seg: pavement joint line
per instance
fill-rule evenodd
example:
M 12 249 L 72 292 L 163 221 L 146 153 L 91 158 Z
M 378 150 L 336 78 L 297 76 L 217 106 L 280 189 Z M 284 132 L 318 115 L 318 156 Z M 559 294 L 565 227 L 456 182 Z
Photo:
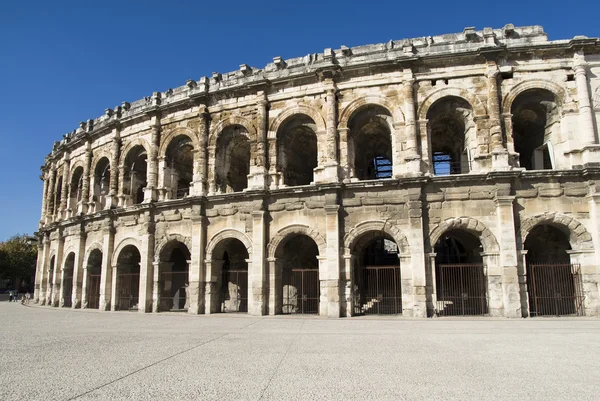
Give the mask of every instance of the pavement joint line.
M 287 356 L 293 344 L 299 336 L 301 332 L 304 325 L 305 321 L 302 321 L 302 324 L 301 324 L 295 337 L 290 342 L 290 344 L 286 350 L 286 351 L 278 363 L 273 372 L 273 373 L 269 379 L 268 383 L 262 391 L 260 397 L 256 400 L 258 401 L 262 400 L 267 389 L 268 389 L 276 374 L 283 361 Z
M 226 333 L 217 337 L 176 353 L 131 372 L 127 374 L 117 378 L 107 383 L 98 386 L 94 388 L 79 394 L 67 399 L 66 401 L 71 401 L 81 397 L 115 383 L 140 372 L 150 368 L 175 357 L 185 353 L 222 338 L 230 334 L 231 333 Z

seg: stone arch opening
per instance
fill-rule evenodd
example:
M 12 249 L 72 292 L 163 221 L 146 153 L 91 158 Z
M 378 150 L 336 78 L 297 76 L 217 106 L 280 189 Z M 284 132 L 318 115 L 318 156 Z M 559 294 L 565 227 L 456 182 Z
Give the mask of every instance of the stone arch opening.
M 569 239 L 569 234 L 558 228 L 549 224 L 541 224 L 534 227 L 528 234 L 524 244 L 526 264 L 527 286 L 529 313 L 531 317 L 554 315 L 558 316 L 567 315 L 582 315 L 584 311 L 582 281 L 578 264 L 573 264 L 570 257 L 571 245 Z
M 140 145 L 135 145 L 126 155 L 124 165 L 123 188 L 123 194 L 126 198 L 126 205 L 139 204 L 144 201 L 144 189 L 147 185 L 147 159 L 148 157 L 146 149 Z
M 171 141 L 167 147 L 165 155 L 164 184 L 169 190 L 169 198 L 174 199 L 181 199 L 190 194 L 190 186 L 193 180 L 194 147 L 192 139 L 186 135 L 178 135 Z
M 138 310 L 139 306 L 140 270 L 141 255 L 137 247 L 133 245 L 126 245 L 120 252 L 117 258 L 117 295 L 116 310 L 120 310 L 131 311 Z
M 86 299 L 84 301 L 87 308 L 95 309 L 99 309 L 101 276 L 103 255 L 101 249 L 93 249 L 90 253 L 88 257 L 86 269 L 87 275 Z
M 482 254 L 483 246 L 480 240 L 474 234 L 462 229 L 452 229 L 443 233 L 434 245 L 435 259 L 435 280 L 436 300 L 435 311 L 438 316 L 475 315 L 488 315 L 487 284 Z
M 392 132 L 391 128 L 393 120 L 390 110 L 378 105 L 366 105 L 354 113 L 349 120 L 348 157 L 350 164 L 350 177 L 361 180 L 392 178 Z
M 248 313 L 248 275 L 249 253 L 247 247 L 240 239 L 231 237 L 223 239 L 217 243 L 212 253 L 211 266 L 212 296 L 214 300 L 212 313 Z
M 383 315 L 393 315 L 402 314 L 402 283 L 400 267 L 400 258 L 398 245 L 390 235 L 383 231 L 369 231 L 364 233 L 354 242 L 354 246 L 350 250 L 352 257 L 352 268 L 353 308 L 353 315 L 368 315 L 372 314 Z
M 317 166 L 317 127 L 315 121 L 307 115 L 301 114 L 297 114 L 288 118 L 280 127 L 277 132 L 277 169 L 282 174 L 284 186 L 308 185 L 314 181 L 314 170 Z
M 430 142 L 430 148 L 433 173 L 437 175 L 463 174 L 471 171 L 471 157 L 469 144 L 474 141 L 476 132 L 472 107 L 466 100 L 455 96 L 446 96 L 434 102 L 427 112 L 428 128 L 428 134 Z
M 319 248 L 315 240 L 306 234 L 290 233 L 280 242 L 275 252 L 275 256 L 278 266 L 278 275 L 281 279 L 278 289 L 278 302 L 281 306 L 275 313 L 290 314 L 319 314 L 320 289 L 319 274 Z
M 62 273 L 63 277 L 61 287 L 62 289 L 61 306 L 66 307 L 72 307 L 73 283 L 73 279 L 75 264 L 75 252 L 70 252 L 66 257 Z
M 557 100 L 554 93 L 546 89 L 533 88 L 524 91 L 517 95 L 511 105 L 513 142 L 515 151 L 519 154 L 519 166 L 529 170 L 556 169 L 554 146 L 559 144 L 560 138 L 560 114 Z
M 240 192 L 248 187 L 248 177 L 250 170 L 251 149 L 248 130 L 241 125 L 235 124 L 225 128 L 218 137 L 216 142 L 215 167 L 215 184 L 218 192 L 223 193 Z
M 69 203 L 68 208 L 72 214 L 77 214 L 78 210 L 81 210 L 80 207 L 83 201 L 82 197 L 83 179 L 83 167 L 77 166 L 73 172 L 71 177 L 71 181 L 69 187 Z
M 189 284 L 189 264 L 191 259 L 191 255 L 187 246 L 183 243 L 176 240 L 172 240 L 166 244 L 160 254 L 159 268 L 158 297 L 157 312 L 166 311 L 187 311 L 189 304 L 188 288 Z
M 98 162 L 95 167 L 94 171 L 93 190 L 93 200 L 99 207 L 97 208 L 103 210 L 106 206 L 106 199 L 109 193 L 111 172 L 110 163 L 107 157 L 102 157 Z

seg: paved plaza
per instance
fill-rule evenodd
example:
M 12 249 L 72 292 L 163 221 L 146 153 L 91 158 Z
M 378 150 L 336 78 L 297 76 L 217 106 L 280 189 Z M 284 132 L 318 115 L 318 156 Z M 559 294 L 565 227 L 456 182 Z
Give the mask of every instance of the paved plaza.
M 600 398 L 600 319 L 529 319 L 525 320 L 463 319 L 441 319 L 415 320 L 399 318 L 368 318 L 328 319 L 304 317 L 253 317 L 242 315 L 212 315 L 113 313 L 24 306 L 3 301 L 0 305 L 0 364 L 0 400 L 361 400 L 596 400 Z

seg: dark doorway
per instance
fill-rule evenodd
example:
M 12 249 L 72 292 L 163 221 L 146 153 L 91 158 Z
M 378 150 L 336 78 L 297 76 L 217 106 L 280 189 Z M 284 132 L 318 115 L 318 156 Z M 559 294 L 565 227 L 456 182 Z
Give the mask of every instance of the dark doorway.
M 295 235 L 287 241 L 283 247 L 282 276 L 282 314 L 319 314 L 319 299 L 320 295 L 318 263 L 318 247 L 312 238 L 305 235 Z
M 139 304 L 140 267 L 141 256 L 137 248 L 132 245 L 127 245 L 120 253 L 117 262 L 117 310 L 138 310 Z
M 527 264 L 526 270 L 529 304 L 529 313 L 531 317 L 540 316 L 547 316 L 584 315 L 583 303 L 584 299 L 583 292 L 583 287 L 579 265 L 571 263 L 569 255 L 567 251 L 571 249 L 567 234 L 555 227 L 548 225 L 540 225 L 531 230 L 523 247 L 527 250 L 526 260 Z
M 354 315 L 393 315 L 402 313 L 402 299 L 400 265 L 397 245 L 391 238 L 378 232 L 366 235 L 364 239 L 355 247 L 359 249 L 353 272 L 354 286 Z
M 436 279 L 436 315 L 441 316 L 472 315 L 488 315 L 486 279 L 481 255 L 482 249 L 480 241 L 473 235 L 467 232 L 459 230 L 451 230 L 443 235 L 437 242 L 435 247 L 436 259 L 435 273 Z
M 102 252 L 96 248 L 90 254 L 88 259 L 87 272 L 88 276 L 87 285 L 87 308 L 98 309 L 99 307 L 100 288 L 101 276 Z

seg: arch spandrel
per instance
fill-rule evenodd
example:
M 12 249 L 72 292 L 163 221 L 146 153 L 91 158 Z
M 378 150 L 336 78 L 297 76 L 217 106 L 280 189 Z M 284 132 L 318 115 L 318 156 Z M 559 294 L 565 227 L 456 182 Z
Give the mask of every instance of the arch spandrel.
M 171 233 L 166 236 L 162 237 L 159 241 L 156 242 L 154 254 L 155 262 L 159 262 L 162 254 L 165 249 L 174 242 L 178 242 L 184 244 L 187 248 L 191 254 L 191 238 L 183 235 L 174 233 Z
M 131 238 L 126 238 L 121 241 L 120 242 L 113 252 L 112 258 L 112 262 L 111 266 L 116 266 L 117 264 L 118 258 L 121 252 L 126 246 L 131 245 L 135 246 L 141 256 L 141 241 L 137 239 L 133 238 L 129 237 Z
M 213 235 L 207 244 L 206 249 L 206 260 L 211 260 L 213 252 L 218 245 L 223 241 L 229 239 L 236 239 L 240 241 L 246 247 L 250 260 L 252 253 L 252 242 L 246 234 L 241 231 L 234 229 L 224 229 Z
M 319 256 L 323 256 L 326 255 L 326 242 L 323 236 L 316 230 L 307 225 L 301 224 L 293 224 L 280 229 L 270 241 L 267 247 L 267 257 L 272 259 L 276 257 L 276 254 L 280 247 L 290 235 L 305 235 L 311 238 L 317 245 L 319 252 Z
M 247 132 L 248 139 L 251 141 L 254 141 L 256 137 L 256 130 L 255 126 L 252 121 L 244 117 L 238 116 L 230 116 L 230 117 L 220 120 L 213 126 L 211 125 L 209 136 L 208 145 L 209 146 L 215 147 L 217 142 L 218 136 L 227 128 L 231 126 L 238 125 L 243 127 Z
M 477 95 L 474 95 L 465 89 L 453 87 L 444 87 L 446 88 L 439 89 L 429 93 L 420 103 L 417 114 L 419 120 L 426 120 L 429 109 L 438 101 L 447 97 L 454 97 L 461 98 L 469 104 L 473 110 L 475 116 L 479 117 L 488 115 L 486 106 Z
M 326 125 L 324 117 L 318 109 L 310 105 L 304 104 L 299 104 L 286 108 L 276 116 L 268 128 L 269 133 L 268 135 L 271 140 L 275 138 L 279 129 L 290 119 L 297 115 L 304 115 L 310 117 L 315 124 L 318 132 L 326 130 Z
M 371 232 L 381 232 L 390 236 L 399 248 L 400 257 L 410 255 L 410 246 L 406 236 L 402 232 L 399 228 L 385 221 L 379 220 L 371 220 L 362 222 L 356 225 L 349 233 L 345 235 L 343 241 L 345 249 L 347 253 L 352 253 L 357 242 L 365 235 Z
M 570 244 L 573 250 L 589 250 L 594 249 L 592 237 L 583 224 L 575 219 L 564 214 L 552 212 L 545 212 L 547 213 L 538 214 L 528 218 L 523 221 L 520 226 L 520 231 L 521 247 L 523 246 L 530 232 L 537 226 L 547 224 L 559 229 L 568 235 Z
M 104 257 L 102 244 L 98 243 L 100 242 L 96 242 L 87 247 L 84 255 L 83 264 L 84 262 L 83 268 L 87 268 L 88 261 L 92 252 L 95 250 L 99 250 L 103 255 Z
M 551 81 L 542 79 L 528 79 L 513 86 L 503 98 L 502 101 L 502 114 L 511 114 L 512 105 L 516 98 L 523 92 L 533 89 L 539 89 L 546 90 L 553 93 L 559 109 L 562 109 L 564 105 L 568 102 L 568 96 L 566 90 L 559 85 Z
M 392 117 L 394 123 L 404 123 L 405 119 L 404 115 L 400 107 L 392 102 L 390 99 L 383 96 L 369 95 L 365 96 L 362 96 L 354 100 L 343 109 L 340 114 L 338 124 L 338 129 L 345 129 L 349 128 L 349 123 L 353 116 L 362 109 L 371 106 L 378 106 L 387 110 Z
M 485 253 L 498 253 L 500 249 L 496 238 L 490 229 L 477 219 L 469 217 L 458 217 L 447 219 L 437 225 L 430 233 L 430 244 L 433 248 L 443 234 L 451 230 L 463 230 L 476 236 L 480 240 Z
M 131 150 L 137 146 L 143 147 L 147 155 L 150 155 L 150 150 L 151 148 L 149 143 L 144 139 L 139 137 L 127 142 L 122 148 L 120 152 L 119 165 L 123 165 L 127 157 Z
M 158 157 L 165 157 L 168 148 L 172 141 L 176 138 L 180 136 L 184 136 L 188 137 L 191 141 L 195 150 L 200 149 L 200 146 L 197 134 L 192 129 L 185 127 L 177 127 L 166 132 L 161 135 L 160 148 L 159 146 Z

